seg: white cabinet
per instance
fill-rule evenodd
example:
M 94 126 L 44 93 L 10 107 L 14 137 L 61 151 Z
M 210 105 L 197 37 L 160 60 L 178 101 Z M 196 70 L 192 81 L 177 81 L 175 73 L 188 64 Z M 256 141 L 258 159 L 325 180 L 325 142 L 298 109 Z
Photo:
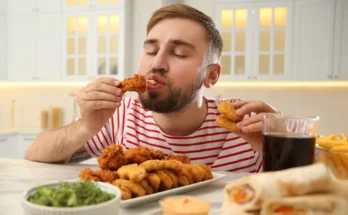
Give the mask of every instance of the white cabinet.
M 64 33 L 62 64 L 64 73 L 62 77 L 65 80 L 92 80 L 104 76 L 113 77 L 122 80 L 125 76 L 125 67 L 124 63 L 125 49 L 125 44 L 127 43 L 126 32 L 126 19 L 125 12 L 126 8 L 122 6 L 125 1 L 119 1 L 107 0 L 103 1 L 100 0 L 96 1 L 65 1 L 65 7 L 64 20 L 63 35 Z M 90 4 L 94 5 L 92 8 Z
M 291 1 L 270 1 L 259 3 L 248 1 L 241 3 L 225 3 L 217 5 L 216 17 L 216 23 L 221 33 L 224 45 L 221 59 L 222 71 L 222 80 L 271 80 L 282 80 L 290 78 L 291 62 L 291 46 L 292 25 L 291 21 L 293 17 L 292 6 Z
M 61 0 L 8 0 L 8 9 L 9 13 L 14 13 L 12 12 L 18 13 L 41 12 L 45 13 L 60 12 L 62 7 L 61 4 Z
M 0 135 L 0 158 L 2 158 L 23 159 L 26 150 L 34 141 L 37 135 L 33 134 L 29 134 L 13 133 L 14 134 Z
M 335 15 L 336 15 L 335 24 L 336 28 L 335 29 L 335 34 L 334 55 L 334 64 L 332 78 L 337 80 L 348 80 L 348 1 L 344 0 L 337 0 Z
M 0 34 L 0 80 L 2 80 L 6 78 L 6 50 L 6 42 L 5 44 L 6 36 L 6 17 L 4 13 L 0 11 L 0 32 L 3 32 L 1 33 Z
M 7 37 L 8 47 L 8 62 L 7 66 L 8 70 L 7 78 L 10 80 L 59 80 L 61 75 L 61 49 L 62 39 L 61 35 L 62 25 L 62 15 L 59 13 L 29 13 L 8 13 L 8 32 Z
M 293 78 L 301 80 L 325 80 L 332 79 L 333 63 L 334 31 L 334 1 L 328 0 L 303 0 L 299 1 L 296 1 L 295 8 L 296 14 L 295 19 L 294 44 L 295 44 L 293 53 L 294 59 L 294 63 Z
M 7 70 L 8 70 L 7 77 L 10 80 L 32 80 L 36 79 L 35 74 L 35 53 L 34 55 L 35 47 L 35 31 L 33 27 L 35 24 L 35 17 L 30 13 L 17 13 L 15 14 L 9 14 L 7 18 L 8 24 L 8 28 L 7 41 L 8 45 L 7 54 L 7 61 L 8 59 Z

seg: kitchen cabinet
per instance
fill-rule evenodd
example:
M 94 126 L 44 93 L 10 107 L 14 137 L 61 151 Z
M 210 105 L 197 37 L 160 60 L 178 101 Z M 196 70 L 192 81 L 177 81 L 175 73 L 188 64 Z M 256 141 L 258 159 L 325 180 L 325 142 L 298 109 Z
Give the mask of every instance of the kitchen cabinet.
M 8 12 L 11 13 L 27 13 L 34 12 L 47 13 L 60 12 L 62 8 L 61 4 L 61 0 L 48 0 L 50 1 L 44 0 L 8 0 Z
M 4 13 L 0 11 L 0 32 L 4 32 L 2 33 L 0 33 L 0 80 L 2 80 L 6 78 L 6 72 L 5 74 L 6 68 L 6 52 L 5 54 L 6 46 L 6 42 L 5 44 L 6 36 L 6 17 Z
M 64 27 L 63 52 L 62 63 L 64 73 L 62 77 L 65 80 L 92 80 L 104 76 L 113 77 L 119 79 L 124 79 L 126 70 L 124 64 L 126 51 L 125 45 L 129 39 L 125 37 L 128 29 L 124 28 L 130 25 L 126 25 L 126 7 L 121 7 L 125 1 L 118 1 L 103 1 L 65 1 L 65 7 L 64 20 Z M 89 3 L 96 7 L 88 7 Z M 107 10 L 105 5 L 110 5 Z
M 24 158 L 24 154 L 27 148 L 32 144 L 36 137 L 36 134 L 32 134 L 12 133 L 8 133 L 10 134 L 6 134 L 0 135 L 0 158 L 5 158 L 22 159 Z
M 348 2 L 344 0 L 269 0 L 263 1 L 217 0 L 216 9 L 216 23 L 221 33 L 224 44 L 221 61 L 222 67 L 222 80 L 329 80 L 348 79 L 347 47 L 348 23 L 347 19 L 348 13 Z
M 217 4 L 216 15 L 217 13 L 216 23 L 221 33 L 224 45 L 221 59 L 222 71 L 222 80 L 282 80 L 290 78 L 291 64 L 291 47 L 292 40 L 291 36 L 292 32 L 293 6 L 291 1 L 267 1 L 261 2 L 244 1 L 243 3 L 235 1 L 238 3 L 223 3 Z
M 348 1 L 344 0 L 338 0 L 336 4 L 335 13 L 336 16 L 335 23 L 336 28 L 335 29 L 334 59 L 333 72 L 331 78 L 337 80 L 348 80 Z

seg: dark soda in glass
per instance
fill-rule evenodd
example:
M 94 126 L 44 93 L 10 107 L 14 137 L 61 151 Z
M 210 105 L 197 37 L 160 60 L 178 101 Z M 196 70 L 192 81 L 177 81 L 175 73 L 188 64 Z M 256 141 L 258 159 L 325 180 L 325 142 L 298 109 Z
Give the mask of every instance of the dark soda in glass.
M 276 171 L 285 169 L 313 164 L 314 160 L 315 152 L 315 144 L 316 138 L 313 136 L 304 135 L 300 134 L 284 133 L 267 133 L 263 134 L 264 138 L 263 145 L 263 171 Z

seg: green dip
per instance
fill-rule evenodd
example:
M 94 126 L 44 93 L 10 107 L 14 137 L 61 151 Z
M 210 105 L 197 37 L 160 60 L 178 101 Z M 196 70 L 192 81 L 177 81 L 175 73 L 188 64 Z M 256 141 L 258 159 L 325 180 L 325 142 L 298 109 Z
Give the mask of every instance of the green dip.
M 57 188 L 41 187 L 38 188 L 36 193 L 32 195 L 27 200 L 32 203 L 45 206 L 58 207 L 78 207 L 98 204 L 114 199 L 115 195 L 101 190 L 96 183 L 89 181 L 82 181 L 78 182 L 66 182 Z

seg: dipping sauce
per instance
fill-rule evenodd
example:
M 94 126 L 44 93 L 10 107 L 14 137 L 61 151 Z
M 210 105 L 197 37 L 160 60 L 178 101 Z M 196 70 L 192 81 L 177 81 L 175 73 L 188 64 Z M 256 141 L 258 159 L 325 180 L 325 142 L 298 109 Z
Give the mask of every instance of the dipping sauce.
M 173 198 L 168 198 L 160 201 L 160 204 L 163 210 L 163 215 L 208 215 L 211 208 L 211 206 L 209 202 L 202 200 L 193 198 L 185 197 L 171 197 Z

